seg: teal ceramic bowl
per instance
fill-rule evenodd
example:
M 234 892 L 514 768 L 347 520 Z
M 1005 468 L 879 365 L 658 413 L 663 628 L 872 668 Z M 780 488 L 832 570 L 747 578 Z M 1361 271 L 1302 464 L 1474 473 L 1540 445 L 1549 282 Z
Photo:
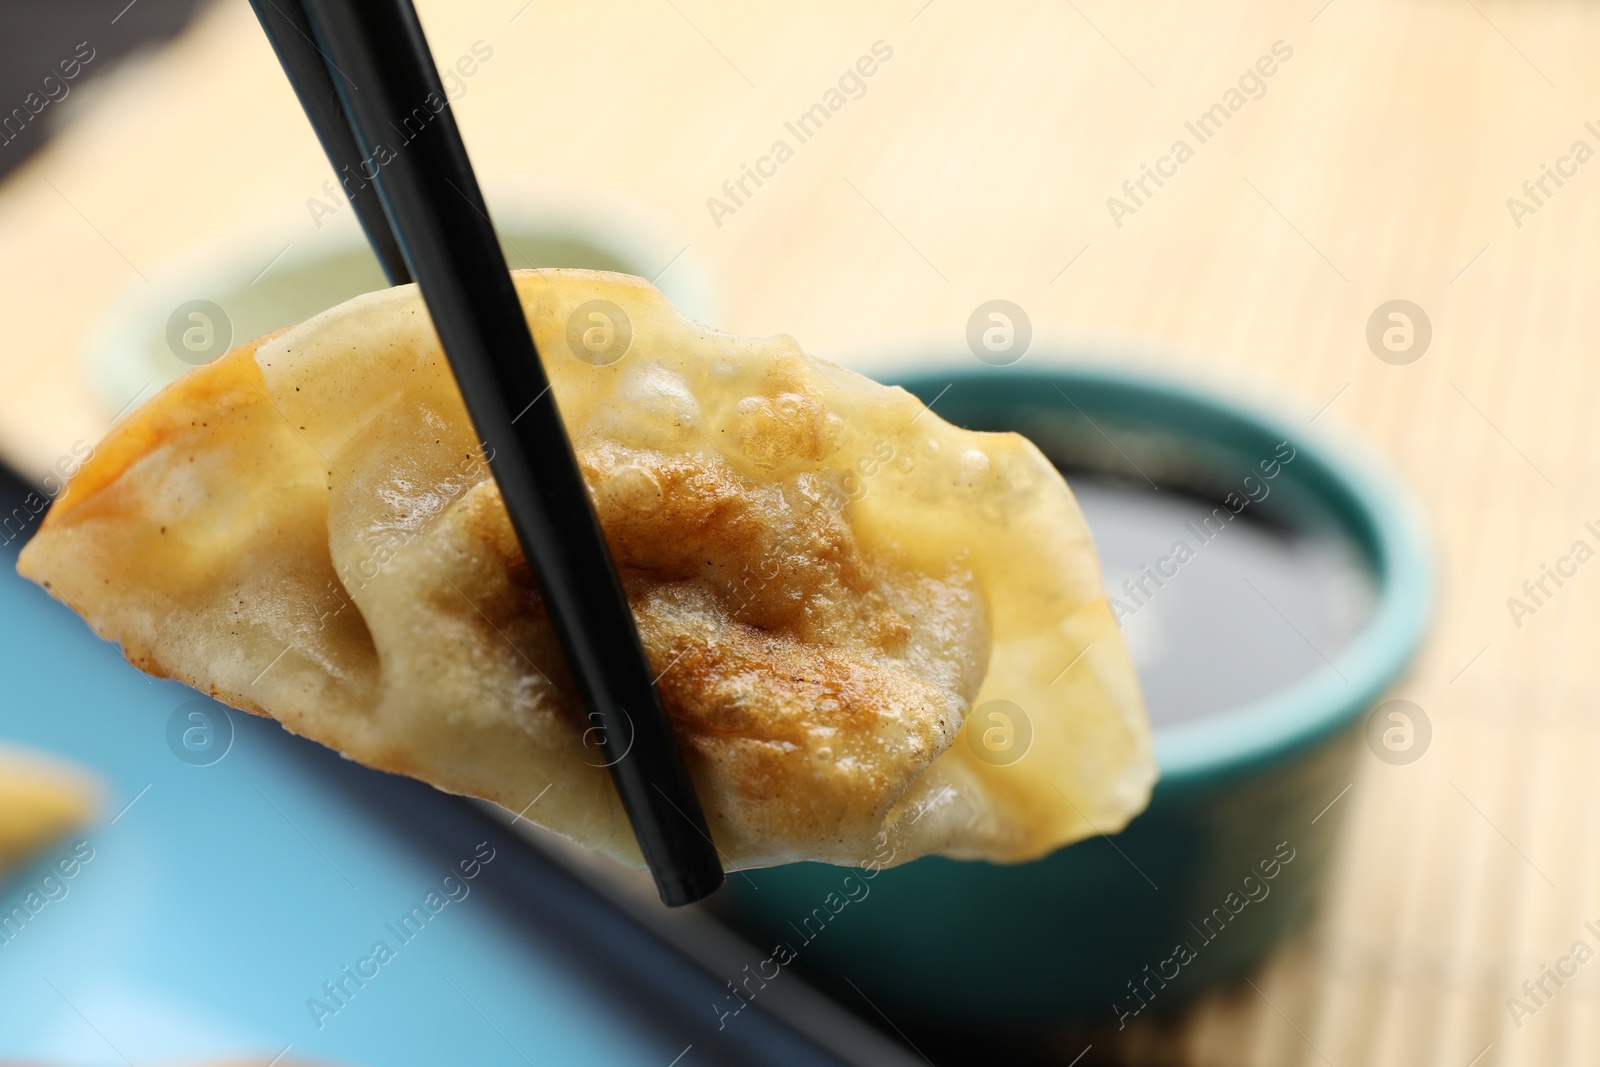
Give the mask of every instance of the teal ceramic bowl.
M 1288 527 L 1332 533 L 1351 549 L 1369 578 L 1370 604 L 1346 641 L 1314 668 L 1243 705 L 1154 730 L 1160 778 L 1149 808 L 1117 836 L 1083 841 L 1032 863 L 1010 866 L 929 857 L 876 873 L 867 896 L 846 906 L 812 939 L 799 943 L 795 930 L 850 872 L 823 864 L 794 864 L 729 879 L 718 906 L 724 918 L 762 945 L 789 944 L 794 967 L 853 998 L 850 987 L 895 1016 L 961 1030 L 1071 1020 L 1112 1023 L 1177 1007 L 1204 989 L 1244 973 L 1310 913 L 1327 870 L 1343 805 L 1333 803 L 1353 780 L 1355 759 L 1370 758 L 1362 741 L 1364 715 L 1405 670 L 1422 636 L 1431 603 L 1432 561 L 1418 511 L 1395 478 L 1351 442 L 1334 440 L 1305 421 L 1244 404 L 1225 394 L 1157 375 L 1065 364 L 1047 369 L 1000 368 L 899 379 L 949 421 L 972 429 L 1023 431 L 1068 472 L 1132 470 L 1164 487 L 1219 501 L 1288 445 L 1294 458 L 1274 469 L 1269 519 Z

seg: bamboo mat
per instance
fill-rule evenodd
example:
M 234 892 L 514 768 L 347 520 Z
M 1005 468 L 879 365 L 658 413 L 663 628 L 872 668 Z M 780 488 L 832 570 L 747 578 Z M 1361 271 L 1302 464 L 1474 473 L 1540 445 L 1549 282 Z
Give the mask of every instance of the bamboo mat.
M 1600 565 L 1582 567 L 1532 613 L 1514 621 L 1506 601 L 1560 558 L 1599 516 L 1593 339 L 1600 321 L 1600 162 L 1570 159 L 1575 140 L 1600 148 L 1599 7 L 1565 0 L 1255 0 L 958 4 L 954 0 L 814 3 L 775 11 L 699 0 L 576 3 L 506 0 L 422 4 L 435 53 L 446 64 L 481 42 L 492 50 L 454 105 L 492 201 L 557 202 L 635 220 L 667 238 L 662 268 L 704 272 L 720 294 L 714 325 L 746 333 L 792 332 L 809 351 L 871 370 L 927 340 L 964 362 L 966 320 L 980 301 L 1005 297 L 1028 311 L 1040 353 L 1054 343 L 1095 344 L 1212 377 L 1368 439 L 1401 469 L 1428 508 L 1442 557 L 1438 623 L 1415 671 L 1396 691 L 1425 709 L 1435 727 L 1431 750 L 1409 767 L 1366 759 L 1341 805 L 1346 822 L 1335 881 L 1317 925 L 1242 987 L 1218 995 L 1176 1022 L 1097 1037 L 1094 1055 L 1129 1063 L 1395 1065 L 1591 1064 L 1600 1060 L 1600 962 L 1586 965 L 1535 1012 L 1514 1020 L 1506 1001 L 1600 922 L 1600 790 L 1594 771 L 1600 674 Z M 214 247 L 319 241 L 308 207 L 329 173 L 244 4 L 215 8 L 174 45 L 75 92 L 56 138 L 0 191 L 0 453 L 39 476 L 78 439 L 95 440 L 119 406 L 80 364 L 99 313 Z M 1409 366 L 1379 361 L 1364 337 L 1373 309 L 1397 297 L 1420 304 L 1432 323 L 1432 347 Z M 804 144 L 786 130 L 881 41 L 892 53 Z M 1205 142 L 1186 130 L 1279 43 L 1292 53 Z M 794 152 L 727 214 L 706 206 L 783 137 Z M 1144 165 L 1170 172 L 1115 223 L 1107 203 Z M 1569 174 L 1533 199 L 1521 189 L 1545 164 Z M 1181 165 L 1160 161 L 1182 137 L 1194 151 Z M 1508 196 L 1537 209 L 1513 218 Z

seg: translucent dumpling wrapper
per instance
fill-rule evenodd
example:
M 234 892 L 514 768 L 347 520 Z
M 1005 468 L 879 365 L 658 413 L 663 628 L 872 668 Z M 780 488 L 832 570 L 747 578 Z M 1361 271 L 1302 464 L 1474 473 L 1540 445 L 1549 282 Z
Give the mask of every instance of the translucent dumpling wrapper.
M 852 865 L 897 863 L 929 853 L 1016 863 L 1124 824 L 1146 804 L 1155 771 L 1137 681 L 1104 594 L 1090 531 L 1063 478 L 1024 437 L 956 429 L 907 393 L 803 354 L 790 337 L 735 337 L 687 321 L 648 283 L 623 275 L 571 270 L 518 271 L 514 282 L 545 364 L 563 417 L 720 852 L 735 867 L 813 860 Z M 175 678 L 370 765 L 485 799 L 634 866 L 642 862 L 586 717 L 418 291 L 405 286 L 363 296 L 192 371 L 119 423 L 74 480 L 22 555 L 19 569 L 78 611 L 143 670 Z

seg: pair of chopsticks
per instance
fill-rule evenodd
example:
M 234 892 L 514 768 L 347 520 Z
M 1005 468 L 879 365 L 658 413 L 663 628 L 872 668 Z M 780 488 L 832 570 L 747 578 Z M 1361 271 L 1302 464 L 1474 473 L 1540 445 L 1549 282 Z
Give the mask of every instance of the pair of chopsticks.
M 704 898 L 721 885 L 724 875 L 677 742 L 657 696 L 628 602 L 598 524 L 547 380 L 474 174 L 411 0 L 250 0 L 392 284 L 417 281 L 518 536 L 591 719 L 600 723 L 600 747 L 663 902 L 675 907 Z

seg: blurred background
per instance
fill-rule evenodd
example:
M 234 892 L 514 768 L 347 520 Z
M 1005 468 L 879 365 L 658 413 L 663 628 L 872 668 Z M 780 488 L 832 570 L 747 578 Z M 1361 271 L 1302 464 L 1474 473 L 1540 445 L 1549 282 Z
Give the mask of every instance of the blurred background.
M 1232 0 L 1220 4 L 827 2 L 778 10 L 694 0 L 439 2 L 417 4 L 511 261 L 612 266 L 650 278 L 698 320 L 742 334 L 791 333 L 807 351 L 877 375 L 974 365 L 968 322 L 986 301 L 1011 301 L 1032 327 L 1031 361 L 1071 352 L 1179 373 L 1364 442 L 1395 467 L 1423 504 L 1438 557 L 1437 616 L 1422 653 L 1395 692 L 1432 723 L 1426 752 L 1402 764 L 1363 753 L 1340 805 L 1339 850 L 1317 916 L 1242 981 L 1167 1016 L 1058 1034 L 1040 1063 L 1572 1065 L 1600 1059 L 1599 970 L 1565 963 L 1600 921 L 1600 790 L 1595 773 L 1600 583 L 1571 560 L 1576 542 L 1600 543 L 1595 395 L 1600 150 L 1599 8 L 1556 0 Z M 302 1001 L 358 953 L 390 904 L 341 898 L 344 860 L 314 842 L 380 841 L 349 861 L 401 902 L 473 843 L 385 826 L 370 788 L 313 783 L 361 773 L 237 714 L 239 777 L 225 787 L 171 756 L 162 731 L 183 690 L 142 679 L 41 594 L 11 578 L 5 602 L 0 737 L 89 763 L 103 778 L 100 854 L 81 876 L 80 919 L 47 912 L 1 954 L 0 1056 L 97 1065 L 240 1054 L 405 1063 L 432 1035 L 487 1062 L 755 1062 L 717 1030 L 711 1009 L 660 1000 L 675 963 L 630 968 L 631 941 L 610 964 L 578 963 L 593 947 L 541 933 L 502 940 L 487 908 L 438 949 L 470 978 L 362 991 L 371 1014 L 311 1027 Z M 197 300 L 224 310 L 215 326 L 237 342 L 378 285 L 350 211 L 246 3 L 90 0 L 69 5 L 0 3 L 0 457 L 9 469 L 7 548 L 13 555 L 64 476 L 120 413 L 184 369 L 165 340 L 173 315 Z M 811 1016 L 850 1047 L 945 1063 L 860 1003 Z M 204 815 L 222 796 L 248 798 L 263 826 L 253 860 L 241 826 Z M 249 904 L 249 932 L 228 906 L 246 869 L 282 895 Z M 1369 325 L 1397 300 L 1417 335 L 1398 350 Z M 163 868 L 184 873 L 175 898 L 156 892 Z M 781 1049 L 794 1013 L 757 1043 Z M 507 915 L 530 906 L 505 886 Z M 1525 990 L 1552 967 L 1564 980 Z M 0 904 L 28 889 L 0 882 Z

